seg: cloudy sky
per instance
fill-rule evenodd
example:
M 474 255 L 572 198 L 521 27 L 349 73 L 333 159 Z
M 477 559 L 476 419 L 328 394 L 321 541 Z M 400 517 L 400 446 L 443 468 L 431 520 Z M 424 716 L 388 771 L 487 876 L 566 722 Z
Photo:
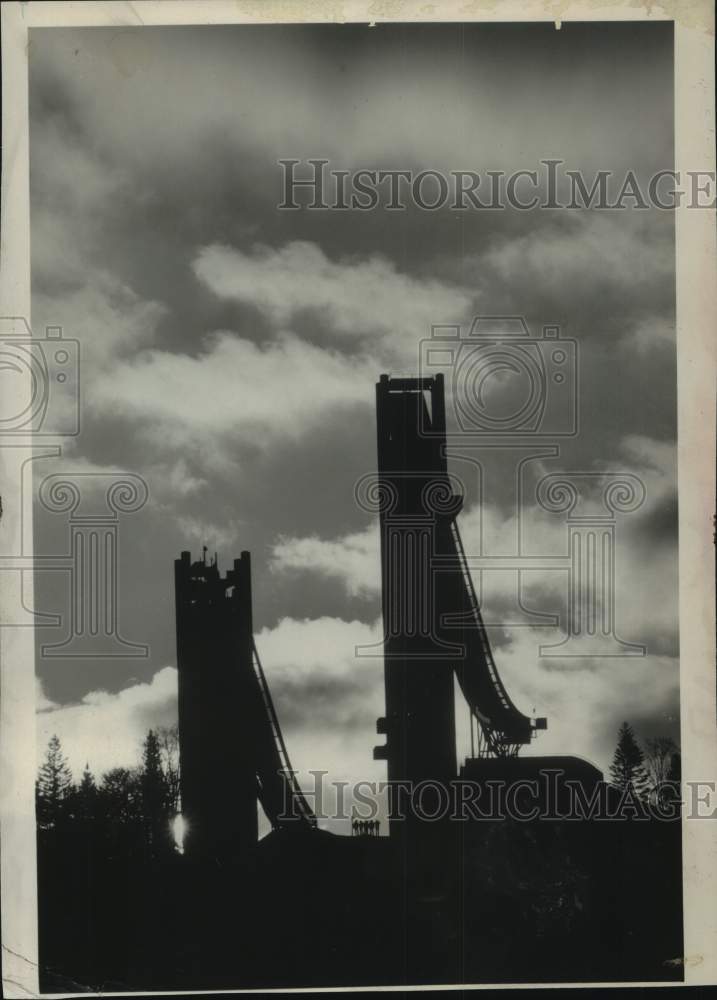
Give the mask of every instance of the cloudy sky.
M 327 769 L 334 778 L 382 778 L 384 768 L 371 760 L 376 715 L 383 714 L 381 660 L 355 657 L 354 647 L 380 638 L 377 526 L 353 501 L 353 483 L 375 468 L 374 384 L 380 372 L 415 370 L 419 342 L 435 323 L 468 324 L 474 315 L 523 314 L 534 331 L 553 323 L 580 345 L 581 430 L 541 472 L 627 470 L 643 479 L 648 497 L 639 511 L 618 520 L 618 628 L 624 638 L 648 646 L 646 658 L 540 658 L 539 645 L 561 637 L 543 629 L 493 627 L 498 666 L 518 707 L 550 718 L 533 752 L 579 753 L 606 767 L 619 723 L 628 718 L 642 735 L 676 734 L 678 705 L 675 436 L 674 255 L 672 215 L 655 210 L 602 211 L 280 211 L 282 158 L 328 157 L 333 169 L 519 170 L 555 157 L 586 173 L 633 170 L 641 180 L 673 164 L 671 25 L 663 24 L 564 25 L 390 25 L 32 30 L 30 43 L 33 326 L 60 325 L 82 344 L 82 435 L 65 446 L 61 464 L 44 460 L 37 473 L 127 470 L 144 476 L 151 494 L 146 506 L 121 521 L 121 625 L 125 638 L 149 645 L 148 659 L 38 660 L 39 741 L 58 731 L 75 769 L 133 763 L 145 728 L 174 719 L 176 694 L 172 560 L 183 548 L 217 550 L 223 567 L 244 547 L 253 552 L 256 636 L 296 767 Z M 469 476 L 462 526 L 467 553 L 509 551 L 519 517 L 534 553 L 566 553 L 565 521 L 535 515 L 534 491 L 516 512 L 507 475 L 495 483 L 481 513 Z M 525 578 L 525 599 L 535 609 L 564 611 L 564 574 L 538 571 Z M 61 552 L 66 543 L 67 516 L 38 512 L 35 543 L 44 552 Z M 487 618 L 499 623 L 515 578 L 484 573 L 483 597 Z M 68 589 L 50 572 L 37 578 L 37 607 L 66 614 Z

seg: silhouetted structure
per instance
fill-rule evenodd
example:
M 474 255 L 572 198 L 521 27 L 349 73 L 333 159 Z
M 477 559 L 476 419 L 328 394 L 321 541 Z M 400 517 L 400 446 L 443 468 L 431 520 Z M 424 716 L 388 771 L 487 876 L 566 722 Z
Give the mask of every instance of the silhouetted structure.
M 208 564 L 205 559 L 192 563 L 189 552 L 183 552 L 175 564 L 181 805 L 185 823 L 185 850 L 188 855 L 200 853 L 224 857 L 256 844 L 258 836 L 256 772 L 256 738 L 258 707 L 251 669 L 252 633 L 249 553 L 243 553 L 225 577 L 220 574 L 216 561 Z M 231 775 L 232 795 L 227 795 L 227 774 Z
M 181 804 L 186 826 L 184 849 L 188 855 L 212 856 L 219 860 L 237 858 L 258 841 L 257 799 L 275 828 L 285 825 L 296 827 L 315 826 L 315 820 L 295 780 L 253 638 L 250 554 L 244 551 L 224 577 L 220 574 L 216 560 L 208 564 L 205 559 L 192 563 L 190 553 L 185 551 L 175 563 Z
M 456 520 L 464 498 L 454 493 L 447 469 L 445 408 L 443 375 L 432 378 L 392 378 L 383 374 L 377 386 L 377 425 L 385 662 L 386 716 L 378 720 L 377 731 L 386 734 L 386 744 L 375 749 L 374 758 L 387 760 L 389 781 L 434 782 L 450 783 L 457 775 L 454 708 L 454 672 L 482 739 L 479 752 L 493 757 L 514 757 L 521 746 L 530 742 L 536 730 L 546 728 L 546 719 L 529 719 L 514 706 L 498 674 L 465 557 Z
M 449 490 L 445 458 L 441 451 L 441 437 L 419 434 L 423 419 L 431 426 L 445 429 L 442 392 L 433 391 L 438 384 L 431 380 L 391 380 L 383 375 L 377 386 L 377 425 L 384 635 L 386 716 L 378 721 L 377 730 L 387 736 L 385 747 L 376 747 L 373 757 L 387 760 L 388 781 L 451 781 L 456 773 L 454 697 L 449 645 L 439 636 L 436 623 L 441 584 L 431 572 L 435 554 L 443 548 L 449 521 L 435 507 Z M 433 408 L 429 417 L 424 391 L 430 395 Z
M 487 788 L 489 783 L 493 783 L 494 795 L 492 810 L 495 816 L 508 813 L 519 818 L 568 816 L 572 814 L 576 794 L 580 795 L 583 803 L 595 802 L 597 807 L 601 800 L 594 797 L 603 793 L 603 803 L 614 801 L 614 797 L 609 796 L 610 788 L 604 784 L 602 772 L 588 761 L 571 756 L 506 757 L 505 758 L 484 756 L 467 760 L 460 770 L 460 778 L 480 783 Z

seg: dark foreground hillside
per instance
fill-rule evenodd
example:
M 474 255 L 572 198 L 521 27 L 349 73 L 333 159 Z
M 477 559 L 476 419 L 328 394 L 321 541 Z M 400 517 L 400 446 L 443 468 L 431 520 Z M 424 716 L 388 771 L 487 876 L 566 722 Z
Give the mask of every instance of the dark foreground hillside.
M 432 831 L 421 847 L 406 847 L 387 838 L 343 838 L 316 831 L 302 835 L 270 834 L 243 861 L 230 866 L 198 865 L 175 853 L 152 859 L 128 844 L 108 844 L 77 833 L 39 832 L 39 880 L 41 987 L 44 991 L 176 989 L 472 982 L 674 980 L 682 978 L 681 842 L 679 822 L 638 821 L 520 822 L 504 821 L 453 825 L 448 832 Z

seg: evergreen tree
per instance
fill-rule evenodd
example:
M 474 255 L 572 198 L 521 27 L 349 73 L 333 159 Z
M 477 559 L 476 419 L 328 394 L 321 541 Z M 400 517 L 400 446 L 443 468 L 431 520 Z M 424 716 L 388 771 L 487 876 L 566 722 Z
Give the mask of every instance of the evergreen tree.
M 143 760 L 140 780 L 143 820 L 146 840 L 151 852 L 155 853 L 168 845 L 169 840 L 170 804 L 170 792 L 166 776 L 162 767 L 162 754 L 159 740 L 154 730 L 149 730 L 143 746 Z
M 94 778 L 89 768 L 89 764 L 86 764 L 81 780 L 74 793 L 72 804 L 73 815 L 82 822 L 91 823 L 97 819 L 99 793 Z
M 629 724 L 625 721 L 618 731 L 618 742 L 610 768 L 611 784 L 622 792 L 628 788 L 641 798 L 645 794 L 647 786 L 647 777 L 644 765 L 644 755 Z
M 55 828 L 65 816 L 69 800 L 73 790 L 71 771 L 62 751 L 61 743 L 57 735 L 53 735 L 48 744 L 45 760 L 39 771 L 36 786 L 36 807 L 38 824 L 44 829 Z
M 87 763 L 83 772 L 82 778 L 78 790 L 89 796 L 95 794 L 97 790 L 94 777 L 89 769 L 89 764 Z

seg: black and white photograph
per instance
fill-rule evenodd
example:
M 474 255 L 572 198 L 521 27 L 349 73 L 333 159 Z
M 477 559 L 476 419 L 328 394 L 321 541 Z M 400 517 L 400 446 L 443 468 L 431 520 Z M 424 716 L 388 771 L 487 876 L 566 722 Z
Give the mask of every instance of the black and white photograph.
M 0 661 L 3 689 L 3 978 L 7 996 L 372 987 L 714 983 L 715 872 L 714 447 L 714 18 L 708 3 L 680 12 L 618 5 L 603 19 L 508 2 L 483 16 L 453 6 L 342 13 L 200 4 L 4 4 L 3 75 L 24 81 L 10 99 L 24 117 L 16 132 L 3 102 L 3 278 L 0 284 Z

